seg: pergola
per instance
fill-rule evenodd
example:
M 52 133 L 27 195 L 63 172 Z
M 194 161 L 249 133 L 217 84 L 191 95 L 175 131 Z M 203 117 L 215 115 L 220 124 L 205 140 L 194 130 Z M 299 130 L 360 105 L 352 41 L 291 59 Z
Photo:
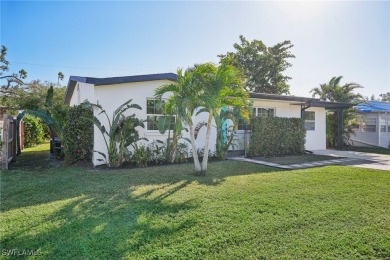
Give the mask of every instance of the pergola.
M 350 108 L 354 105 L 347 103 L 333 102 L 323 101 L 319 99 L 313 98 L 302 97 L 281 95 L 260 93 L 250 93 L 250 98 L 269 100 L 276 100 L 285 101 L 290 103 L 290 105 L 300 105 L 301 109 L 301 118 L 303 118 L 305 110 L 311 107 L 321 107 L 327 110 L 334 110 L 337 116 L 337 137 L 336 148 L 341 150 L 343 143 L 343 110 Z

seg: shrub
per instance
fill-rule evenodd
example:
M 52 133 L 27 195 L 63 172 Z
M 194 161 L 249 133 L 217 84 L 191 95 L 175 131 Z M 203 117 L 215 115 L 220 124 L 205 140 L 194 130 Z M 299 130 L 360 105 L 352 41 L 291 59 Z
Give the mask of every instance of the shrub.
M 27 147 L 32 147 L 36 145 L 40 144 L 44 142 L 46 137 L 47 137 L 46 131 L 46 127 L 39 118 L 30 115 L 23 117 L 24 125 L 24 146 Z
M 153 160 L 153 153 L 150 148 L 149 146 L 143 145 L 139 145 L 134 151 L 133 159 L 134 163 L 137 167 L 147 167 L 149 163 Z
M 273 117 L 269 118 L 265 117 L 256 117 L 251 119 L 251 123 L 250 128 L 251 130 L 249 147 L 248 156 L 252 157 L 255 156 L 275 156 L 284 155 L 303 154 L 305 141 L 306 131 L 304 127 L 304 121 L 299 118 L 289 118 Z
M 88 120 L 84 118 L 91 117 L 92 111 L 89 109 L 82 106 L 74 106 L 69 109 L 69 118 L 64 127 L 63 132 L 63 148 L 65 155 L 65 164 L 70 164 L 74 163 L 78 161 L 82 161 L 91 162 L 92 157 L 93 145 L 93 124 Z

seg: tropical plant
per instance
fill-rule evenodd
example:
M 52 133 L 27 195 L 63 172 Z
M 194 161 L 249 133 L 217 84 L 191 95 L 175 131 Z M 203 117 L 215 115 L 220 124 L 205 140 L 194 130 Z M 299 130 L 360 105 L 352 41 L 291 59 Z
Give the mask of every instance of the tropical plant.
M 243 107 L 235 107 L 233 108 L 225 107 L 220 110 L 219 114 L 214 115 L 216 126 L 217 131 L 216 144 L 216 157 L 219 159 L 226 159 L 226 155 L 228 151 L 230 146 L 235 144 L 233 142 L 235 134 L 237 133 L 239 120 L 249 121 L 247 110 L 247 106 Z
M 195 141 L 193 116 L 200 103 L 200 98 L 199 94 L 201 90 L 197 81 L 197 77 L 204 72 L 204 66 L 198 66 L 198 67 L 185 70 L 178 69 L 177 73 L 178 77 L 176 82 L 159 87 L 155 92 L 156 98 L 162 98 L 163 94 L 169 93 L 173 94 L 168 99 L 165 106 L 169 111 L 169 107 L 173 109 L 176 116 L 176 120 L 177 124 L 181 124 L 188 125 L 191 139 L 191 146 L 193 153 L 194 164 L 196 172 L 201 172 L 201 166 L 196 152 L 197 150 Z M 173 139 L 173 144 L 178 143 L 178 140 L 181 130 L 178 125 L 173 134 L 176 134 Z M 174 159 L 176 156 L 172 156 Z
M 137 127 L 144 127 L 144 120 L 139 119 L 133 114 L 129 116 L 124 115 L 125 112 L 130 109 L 142 109 L 138 104 L 132 104 L 132 98 L 118 107 L 113 113 L 111 120 L 104 108 L 99 104 L 95 104 L 88 102 L 83 103 L 83 106 L 96 110 L 97 115 L 104 115 L 107 120 L 108 125 L 107 129 L 96 116 L 86 117 L 89 120 L 99 129 L 102 134 L 107 150 L 108 157 L 104 152 L 95 151 L 101 155 L 102 155 L 103 159 L 99 159 L 99 161 L 105 161 L 108 167 L 118 167 L 122 165 L 126 156 L 129 152 L 128 148 L 130 145 L 134 148 L 139 140 L 146 138 L 140 138 Z
M 217 153 L 219 158 L 224 158 L 229 147 L 233 139 L 234 133 L 229 136 L 229 141 L 225 142 L 223 139 L 223 131 L 222 127 L 224 122 L 228 119 L 232 119 L 233 123 L 237 126 L 239 117 L 249 119 L 249 95 L 245 89 L 239 76 L 239 71 L 230 65 L 223 64 L 219 66 L 216 66 L 210 63 L 203 64 L 206 68 L 204 74 L 199 75 L 200 79 L 198 82 L 201 86 L 202 92 L 200 106 L 202 107 L 197 114 L 204 112 L 208 112 L 208 116 L 204 154 L 202 164 L 202 173 L 205 174 L 207 170 L 210 138 L 212 126 L 212 119 L 215 119 L 217 126 Z M 229 109 L 236 109 L 234 113 Z
M 313 88 L 311 91 L 313 93 L 313 97 L 319 96 L 321 100 L 326 101 L 347 103 L 356 104 L 360 102 L 364 99 L 361 94 L 353 92 L 358 89 L 363 87 L 359 84 L 353 82 L 342 85 L 340 83 L 342 76 L 337 77 L 333 77 L 328 83 L 320 84 L 320 87 Z M 327 143 L 327 147 L 337 147 L 337 130 L 338 126 L 337 121 L 337 111 L 331 111 L 327 113 L 326 129 Z M 342 132 L 343 142 L 347 144 L 347 141 L 350 137 L 353 132 L 351 126 L 352 122 L 356 121 L 356 115 L 353 109 L 345 109 L 342 111 L 343 123 L 343 128 Z

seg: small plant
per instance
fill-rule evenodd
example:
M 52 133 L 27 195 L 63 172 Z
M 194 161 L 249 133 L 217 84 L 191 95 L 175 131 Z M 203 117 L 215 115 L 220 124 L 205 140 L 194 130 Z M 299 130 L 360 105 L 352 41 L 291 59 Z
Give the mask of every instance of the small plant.
M 139 119 L 133 114 L 129 116 L 124 115 L 125 112 L 130 109 L 142 109 L 138 104 L 132 104 L 132 98 L 119 106 L 113 113 L 111 119 L 101 105 L 89 103 L 88 101 L 83 104 L 83 107 L 95 109 L 98 115 L 103 114 L 106 118 L 108 122 L 108 127 L 105 127 L 96 116 L 82 117 L 90 121 L 101 131 L 107 150 L 108 156 L 101 152 L 95 151 L 104 158 L 98 160 L 106 163 L 108 167 L 118 167 L 122 165 L 126 158 L 129 152 L 128 148 L 130 145 L 136 148 L 136 142 L 146 138 L 140 138 L 136 127 L 144 127 L 144 120 Z
M 149 163 L 153 160 L 153 154 L 151 150 L 148 146 L 144 145 L 140 145 L 134 150 L 133 159 L 135 166 L 140 167 L 147 167 Z

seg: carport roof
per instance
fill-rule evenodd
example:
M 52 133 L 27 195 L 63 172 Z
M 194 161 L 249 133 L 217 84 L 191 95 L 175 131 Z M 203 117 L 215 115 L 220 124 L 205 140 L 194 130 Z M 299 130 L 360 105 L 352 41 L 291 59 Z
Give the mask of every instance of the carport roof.
M 307 106 L 316 107 L 322 107 L 326 109 L 342 109 L 349 108 L 353 106 L 353 104 L 334 102 L 323 101 L 319 99 L 313 98 L 295 96 L 279 95 L 274 94 L 256 93 L 250 93 L 250 97 L 254 99 L 273 100 L 283 101 L 290 102 L 295 105 L 299 105 L 299 104 Z

